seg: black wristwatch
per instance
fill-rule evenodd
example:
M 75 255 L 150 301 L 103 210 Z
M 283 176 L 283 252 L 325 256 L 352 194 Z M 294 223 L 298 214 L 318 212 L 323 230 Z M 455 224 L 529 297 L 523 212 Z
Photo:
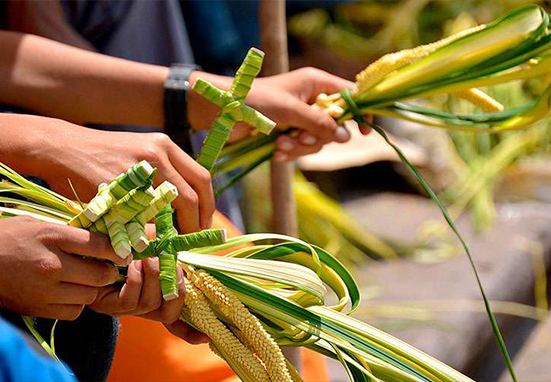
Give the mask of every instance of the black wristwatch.
M 191 74 L 194 70 L 201 70 L 201 66 L 190 64 L 174 64 L 170 66 L 169 74 L 164 85 L 164 100 L 165 132 L 177 145 L 190 155 L 193 154 L 191 143 L 191 127 L 188 121 L 186 100 L 188 91 L 190 87 L 189 78 Z

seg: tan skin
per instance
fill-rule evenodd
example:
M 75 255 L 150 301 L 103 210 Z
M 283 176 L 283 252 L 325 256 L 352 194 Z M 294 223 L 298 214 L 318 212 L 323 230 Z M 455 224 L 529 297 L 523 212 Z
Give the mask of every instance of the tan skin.
M 81 124 L 92 123 L 153 126 L 161 128 L 163 124 L 163 85 L 168 72 L 166 67 L 143 64 L 115 58 L 72 47 L 36 36 L 0 31 L 0 89 L 0 103 L 21 107 L 56 119 L 26 116 L 0 115 L 0 126 L 4 137 L 0 144 L 1 160 L 23 173 L 42 177 L 57 191 L 69 197 L 73 196 L 66 179 L 71 179 L 80 197 L 88 201 L 96 192 L 98 184 L 109 180 L 141 159 L 147 159 L 159 169 L 159 181 L 167 179 L 176 185 L 180 194 L 174 204 L 178 213 L 179 225 L 185 233 L 209 227 L 214 207 L 210 175 L 178 148 L 164 134 L 119 133 L 94 131 L 61 121 L 61 119 Z M 307 68 L 280 75 L 256 80 L 247 99 L 247 103 L 277 122 L 280 128 L 296 127 L 300 132 L 298 138 L 279 137 L 275 160 L 284 161 L 317 151 L 326 143 L 333 141 L 344 142 L 349 139 L 349 133 L 326 115 L 309 107 L 319 93 L 332 93 L 351 87 L 352 83 L 316 69 Z M 130 282 L 121 290 L 102 286 L 93 305 L 96 310 L 114 315 L 133 314 L 168 322 L 176 318 L 182 303 L 181 298 L 170 303 L 159 301 L 157 278 L 158 266 L 149 261 L 132 264 Z M 190 91 L 187 104 L 189 121 L 195 130 L 207 130 L 218 112 L 217 107 Z M 232 78 L 196 71 L 190 78 L 192 85 L 200 76 L 223 89 L 229 89 Z M 167 327 L 174 333 L 192 342 L 206 339 L 177 321 Z M 246 137 L 251 129 L 241 124 L 234 129 L 233 140 Z M 370 129 L 361 127 L 362 133 L 367 134 Z
M 0 276 L 7 284 L 0 283 L 0 307 L 37 317 L 64 319 L 76 319 L 85 304 L 98 312 L 115 316 L 133 315 L 162 322 L 174 334 L 191 343 L 207 342 L 208 338 L 178 319 L 183 303 L 183 289 L 180 298 L 169 301 L 161 300 L 158 259 L 152 259 L 132 262 L 129 266 L 127 281 L 122 288 L 112 285 L 117 279 L 118 271 L 110 265 L 77 258 L 73 254 L 91 256 L 110 260 L 120 265 L 127 265 L 130 261 L 123 261 L 115 255 L 107 237 L 78 229 L 39 222 L 29 218 L 0 219 L 0 239 L 3 245 L 0 249 Z M 204 198 L 214 207 L 210 178 L 206 172 L 162 134 L 121 133 L 96 131 L 55 119 L 35 116 L 0 114 L 0 129 L 6 133 L 0 143 L 0 160 L 17 171 L 43 178 L 57 191 L 71 195 L 67 179 L 71 179 L 81 198 L 98 183 L 112 178 L 142 158 L 147 158 L 158 167 L 159 177 L 180 183 L 180 189 L 190 187 L 179 173 L 172 173 L 171 150 L 181 157 L 179 169 L 188 175 L 193 171 L 200 171 L 192 179 L 204 179 L 200 187 L 212 193 Z M 135 158 L 117 154 L 116 146 L 130 144 L 136 152 Z M 187 202 L 183 207 L 198 206 L 197 198 Z M 154 225 L 148 225 L 149 234 L 154 236 Z M 73 296 L 68 307 L 66 297 L 69 293 Z M 82 235 L 90 238 L 90 243 L 84 243 Z M 24 269 L 24 275 L 13 270 Z M 97 269 L 101 271 L 104 278 L 99 277 Z M 79 277 L 67 280 L 72 274 Z M 181 269 L 178 279 L 182 280 Z M 166 157 L 158 154 L 166 152 Z M 4 277 L 2 271 L 9 272 Z M 151 157 L 143 155 L 153 153 Z M 83 243 L 80 249 L 77 243 Z M 75 286 L 67 281 L 79 284 Z
M 6 133 L 0 145 L 2 161 L 22 173 L 42 178 L 56 191 L 68 197 L 74 198 L 68 179 L 72 182 L 81 200 L 88 201 L 94 196 L 100 183 L 109 181 L 139 161 L 145 159 L 158 169 L 155 186 L 167 179 L 178 187 L 179 195 L 173 204 L 178 212 L 179 225 L 183 232 L 194 232 L 210 226 L 214 207 L 213 193 L 209 173 L 175 145 L 166 135 L 159 133 L 136 133 L 99 131 L 86 128 L 56 119 L 23 115 L 0 114 L 0 130 Z
M 2 307 L 11 309 L 25 315 L 72 320 L 79 316 L 84 306 L 94 302 L 100 289 L 116 281 L 118 274 L 116 267 L 107 263 L 85 259 L 77 256 L 86 256 L 98 259 L 107 260 L 119 265 L 128 265 L 129 261 L 121 260 L 114 252 L 107 237 L 71 227 L 48 223 L 44 223 L 29 217 L 15 217 L 0 220 L 0 238 L 2 245 L 0 251 L 0 299 Z M 18 257 L 11 254 L 17 253 Z
M 26 108 L 42 115 L 51 116 L 80 124 L 95 123 L 152 126 L 161 128 L 163 124 L 163 85 L 168 73 L 168 67 L 144 64 L 116 58 L 72 47 L 40 37 L 12 32 L 0 32 L 0 45 L 3 49 L 0 58 L 0 102 Z M 281 160 L 292 160 L 299 156 L 318 151 L 324 144 L 332 141 L 345 142 L 350 138 L 348 132 L 329 117 L 308 107 L 319 93 L 334 93 L 353 86 L 351 82 L 314 68 L 303 68 L 281 75 L 256 79 L 246 102 L 272 119 L 282 128 L 293 127 L 302 130 L 299 139 L 278 141 L 279 152 L 275 155 Z M 218 108 L 195 93 L 190 92 L 187 106 L 190 123 L 195 130 L 207 130 L 218 112 Z M 200 77 L 224 89 L 229 89 L 233 78 L 197 71 L 190 78 L 192 84 Z M 236 128 L 236 135 L 245 136 L 249 129 L 242 124 Z M 367 134 L 370 129 L 362 127 L 362 133 Z
M 131 262 L 130 258 L 123 260 L 115 254 L 108 238 L 103 235 L 68 226 L 42 222 L 29 217 L 13 217 L 0 220 L 0 308 L 7 309 L 29 316 L 64 320 L 76 320 L 86 305 L 99 312 L 115 315 L 130 314 L 162 322 L 170 332 L 191 343 L 209 342 L 209 338 L 178 319 L 183 303 L 183 294 L 177 299 L 165 303 L 159 294 L 158 267 L 157 259 Z M 129 265 L 128 280 L 120 291 L 112 285 L 118 278 L 118 272 L 113 263 L 122 266 Z M 182 280 L 181 268 L 178 279 Z

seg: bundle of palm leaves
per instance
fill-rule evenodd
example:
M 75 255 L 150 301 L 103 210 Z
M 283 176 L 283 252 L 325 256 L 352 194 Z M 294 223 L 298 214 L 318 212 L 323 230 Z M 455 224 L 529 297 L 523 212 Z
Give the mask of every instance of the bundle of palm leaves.
M 185 271 L 186 295 L 181 318 L 211 337 L 213 350 L 224 358 L 243 381 L 270 381 L 299 380 L 296 371 L 283 357 L 278 345 L 303 346 L 340 361 L 353 381 L 386 380 L 421 381 L 468 381 L 467 377 L 408 345 L 348 315 L 360 305 L 360 293 L 356 283 L 346 268 L 334 257 L 322 249 L 293 238 L 274 234 L 250 234 L 226 240 L 224 235 L 212 235 L 208 232 L 179 236 L 173 230 L 169 202 L 161 203 L 157 201 L 146 203 L 132 214 L 137 215 L 154 205 L 159 212 L 156 218 L 157 238 L 148 242 L 148 246 L 140 252 L 133 248 L 135 258 L 158 256 L 161 262 L 165 259 L 168 270 L 161 265 L 161 278 L 170 283 L 171 255 Z M 29 216 L 53 224 L 68 224 L 90 207 L 73 201 L 29 181 L 0 162 L 0 174 L 8 178 L 0 183 L 0 193 L 16 194 L 22 198 L 1 197 L 0 217 Z M 336 295 L 337 303 L 331 306 L 325 303 L 326 285 Z M 127 198 L 123 195 L 102 216 L 118 210 Z M 110 237 L 114 246 L 122 245 L 119 235 Z M 223 257 L 215 254 L 222 249 L 231 251 Z M 141 187 L 136 186 L 127 191 L 126 196 Z M 263 244 L 276 239 L 278 244 Z M 133 247 L 133 242 L 127 237 L 127 244 Z
M 529 127 L 549 116 L 551 86 L 543 89 L 534 100 L 517 107 L 507 109 L 479 88 L 538 77 L 549 73 L 551 34 L 549 30 L 549 15 L 540 7 L 533 5 L 518 8 L 488 25 L 482 25 L 462 31 L 437 42 L 386 55 L 369 66 L 357 76 L 355 87 L 333 95 L 319 95 L 315 106 L 340 122 L 353 119 L 361 124 L 370 125 L 395 151 L 427 193 L 439 206 L 447 222 L 458 237 L 468 256 L 479 285 L 493 329 L 509 369 L 513 375 L 511 363 L 469 250 L 444 206 L 420 174 L 409 162 L 400 149 L 391 142 L 382 128 L 366 120 L 363 116 L 369 114 L 397 118 L 451 130 L 490 133 Z M 270 158 L 275 148 L 274 140 L 280 132 L 265 136 L 257 136 L 221 150 L 220 160 L 213 166 L 213 175 L 240 167 L 243 169 L 218 190 L 222 191 L 261 163 Z M 462 114 L 433 109 L 425 105 L 422 100 L 438 94 L 451 94 L 478 106 L 473 112 Z

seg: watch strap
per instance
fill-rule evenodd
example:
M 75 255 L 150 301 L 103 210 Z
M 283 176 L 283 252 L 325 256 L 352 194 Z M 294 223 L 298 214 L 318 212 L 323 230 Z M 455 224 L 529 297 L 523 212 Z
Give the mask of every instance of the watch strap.
M 164 85 L 164 101 L 165 133 L 183 150 L 191 156 L 193 153 L 191 142 L 191 127 L 188 120 L 187 113 L 187 93 L 190 87 L 189 77 L 193 71 L 201 69 L 199 66 L 190 64 L 172 64 L 169 70 L 169 74 Z

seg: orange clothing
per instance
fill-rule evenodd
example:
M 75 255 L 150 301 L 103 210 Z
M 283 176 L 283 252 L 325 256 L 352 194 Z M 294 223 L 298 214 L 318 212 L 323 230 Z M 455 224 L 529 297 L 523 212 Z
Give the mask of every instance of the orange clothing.
M 191 345 L 169 333 L 161 323 L 130 316 L 125 316 L 120 319 L 120 331 L 113 363 L 107 382 L 141 381 L 146 382 L 181 382 L 185 381 L 218 382 L 235 377 L 230 367 L 220 358 L 212 353 L 206 344 L 200 345 Z M 303 379 L 307 382 L 322 382 L 329 381 L 329 376 L 326 364 L 322 356 L 306 349 L 301 349 Z M 213 228 L 226 228 L 229 237 L 241 234 L 222 214 L 216 212 L 213 220 Z

